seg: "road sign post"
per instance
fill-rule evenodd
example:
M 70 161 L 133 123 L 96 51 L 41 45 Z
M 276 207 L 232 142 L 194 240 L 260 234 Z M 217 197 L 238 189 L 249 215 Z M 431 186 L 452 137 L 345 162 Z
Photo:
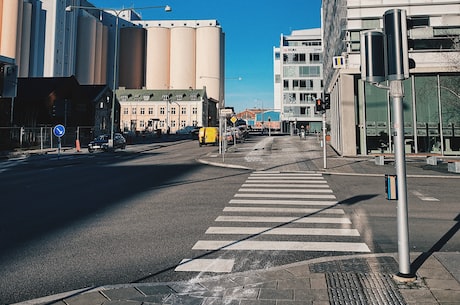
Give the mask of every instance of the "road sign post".
M 61 145 L 61 138 L 65 133 L 65 128 L 63 125 L 59 124 L 55 126 L 54 126 L 53 130 L 53 134 L 58 138 L 58 158 L 60 157 Z

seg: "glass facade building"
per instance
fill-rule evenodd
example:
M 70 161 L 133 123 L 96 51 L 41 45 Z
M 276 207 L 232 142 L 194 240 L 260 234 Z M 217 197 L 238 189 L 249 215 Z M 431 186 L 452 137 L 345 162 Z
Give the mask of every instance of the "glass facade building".
M 322 17 L 323 26 L 325 91 L 331 93 L 331 108 L 327 115 L 331 128 L 331 145 L 343 155 L 352 156 L 394 151 L 392 136 L 392 108 L 388 91 L 374 86 L 361 80 L 360 64 L 360 32 L 367 30 L 382 30 L 384 11 L 395 8 L 406 10 L 407 15 L 410 69 L 410 77 L 404 81 L 404 125 L 406 153 L 450 155 L 460 155 L 460 3 L 456 1 L 389 1 L 381 2 L 361 0 L 349 1 L 323 1 Z M 338 56 L 345 58 L 345 65 L 334 69 L 333 60 Z

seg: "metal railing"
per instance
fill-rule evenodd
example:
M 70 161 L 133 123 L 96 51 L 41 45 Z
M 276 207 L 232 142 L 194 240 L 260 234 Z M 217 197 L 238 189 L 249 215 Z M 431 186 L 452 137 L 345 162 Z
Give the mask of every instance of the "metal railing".
M 53 133 L 53 126 L 45 126 L 43 127 L 0 127 L 0 151 L 11 150 L 47 149 L 58 148 L 58 138 Z M 88 126 L 78 126 L 76 127 L 66 127 L 65 133 L 61 138 L 61 146 L 74 147 L 76 146 L 76 142 L 78 139 L 81 146 L 86 146 L 94 137 L 93 133 L 94 127 Z

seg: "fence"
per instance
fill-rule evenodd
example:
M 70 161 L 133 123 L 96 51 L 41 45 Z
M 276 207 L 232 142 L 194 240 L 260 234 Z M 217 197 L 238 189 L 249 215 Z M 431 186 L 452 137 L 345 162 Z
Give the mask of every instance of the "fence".
M 47 126 L 43 127 L 0 127 L 0 150 L 29 149 L 43 149 L 58 148 L 58 138 L 53 133 L 53 127 Z M 65 133 L 61 138 L 61 146 L 74 147 L 76 144 L 76 140 L 79 140 L 81 146 L 86 146 L 94 137 L 93 133 L 94 127 L 86 126 L 79 126 L 77 127 L 66 127 Z

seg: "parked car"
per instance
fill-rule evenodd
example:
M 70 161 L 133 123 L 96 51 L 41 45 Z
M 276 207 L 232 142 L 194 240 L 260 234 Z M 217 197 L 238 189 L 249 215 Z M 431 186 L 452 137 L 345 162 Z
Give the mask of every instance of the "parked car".
M 97 137 L 92 141 L 88 144 L 88 151 L 91 153 L 97 150 L 101 150 L 106 151 L 109 149 L 109 140 L 110 136 L 108 134 L 104 134 Z M 116 148 L 125 149 L 126 147 L 126 139 L 119 133 L 115 133 L 114 136 L 113 145 L 113 149 L 118 149 Z
M 198 135 L 200 127 L 194 126 L 186 126 L 176 131 L 176 134 L 186 134 L 190 135 L 193 139 L 198 139 Z

